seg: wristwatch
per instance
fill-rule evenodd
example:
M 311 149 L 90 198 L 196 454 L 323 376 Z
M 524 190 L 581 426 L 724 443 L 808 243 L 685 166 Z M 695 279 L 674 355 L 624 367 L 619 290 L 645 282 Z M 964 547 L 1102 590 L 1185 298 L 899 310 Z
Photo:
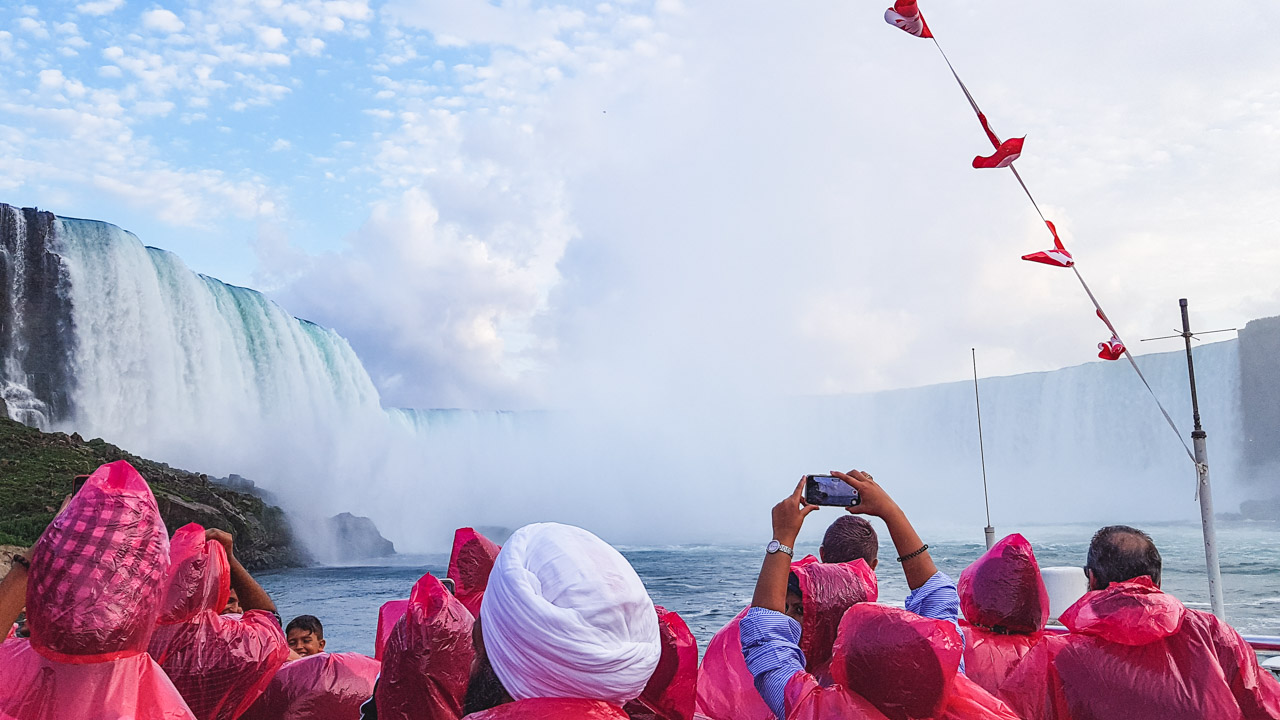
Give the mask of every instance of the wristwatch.
M 780 552 L 784 553 L 794 559 L 794 553 L 792 548 L 786 545 L 781 544 L 778 540 L 775 539 L 769 542 L 766 548 L 767 554 L 772 554 Z

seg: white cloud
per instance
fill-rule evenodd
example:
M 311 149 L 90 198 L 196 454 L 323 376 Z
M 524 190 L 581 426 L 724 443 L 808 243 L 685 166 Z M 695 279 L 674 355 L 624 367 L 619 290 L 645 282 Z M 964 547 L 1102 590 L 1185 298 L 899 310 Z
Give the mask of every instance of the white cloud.
M 519 375 L 511 371 L 543 351 L 528 342 L 522 329 L 545 307 L 546 292 L 557 282 L 556 261 L 575 230 L 555 208 L 557 198 L 546 198 L 551 205 L 501 211 L 502 216 L 519 216 L 523 221 L 500 219 L 476 224 L 445 220 L 435 201 L 422 190 L 409 190 L 397 199 L 377 204 L 368 223 L 348 241 L 350 251 L 301 261 L 297 253 L 272 250 L 264 258 L 293 280 L 281 294 L 288 307 L 303 315 L 340 319 L 353 346 L 366 348 L 368 370 L 390 390 L 384 403 L 418 403 L 499 402 L 498 398 L 518 392 Z M 421 372 L 438 380 L 430 390 L 415 383 L 396 391 L 396 378 Z M 504 201 L 494 187 L 481 202 L 495 209 Z M 323 287 L 344 287 L 344 297 L 360 296 L 361 303 L 349 303 Z
M 288 43 L 288 39 L 280 28 L 274 27 L 262 27 L 257 29 L 257 36 L 260 43 L 269 49 L 274 50 L 279 48 Z
M 288 140 L 282 138 L 275 141 L 269 149 L 273 152 L 278 152 L 290 149 L 292 146 Z
M 64 86 L 66 79 L 61 70 L 55 69 L 47 69 L 39 71 L 38 76 L 41 87 L 49 89 L 58 90 Z
M 562 31 L 583 26 L 586 17 L 582 12 L 561 6 L 537 8 L 527 5 L 508 5 L 500 6 L 468 0 L 442 0 L 430 3 L 417 3 L 410 0 L 393 0 L 384 8 L 390 17 L 411 27 L 429 30 L 443 44 L 470 45 L 483 44 L 502 45 L 530 48 L 552 42 Z
M 93 16 L 100 16 L 110 14 L 124 5 L 125 0 L 93 0 L 95 1 L 81 3 L 76 6 L 76 10 L 83 14 Z
M 31 17 L 21 17 L 15 22 L 15 26 L 20 30 L 37 38 L 46 39 L 50 38 L 50 33 L 43 23 Z
M 297 46 L 302 53 L 311 56 L 318 56 L 323 52 L 325 45 L 323 40 L 316 38 L 300 38 L 297 42 Z
M 184 22 L 172 11 L 162 8 L 156 8 L 142 13 L 142 21 L 144 28 L 170 34 L 181 32 L 186 27 Z
M 139 115 L 144 116 L 166 116 L 173 110 L 175 106 L 173 102 L 167 101 L 139 101 L 132 106 L 133 111 Z

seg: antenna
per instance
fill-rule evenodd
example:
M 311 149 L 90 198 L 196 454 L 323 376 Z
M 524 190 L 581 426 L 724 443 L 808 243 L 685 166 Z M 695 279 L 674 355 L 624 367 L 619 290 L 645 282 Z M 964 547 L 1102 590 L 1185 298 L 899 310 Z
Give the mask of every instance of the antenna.
M 980 399 L 978 388 L 978 375 L 976 365 L 976 348 L 971 348 L 974 378 L 975 398 L 975 405 L 977 413 L 980 454 L 984 493 L 984 505 L 986 513 L 987 524 L 984 530 L 986 546 L 989 551 L 995 543 L 995 529 L 991 524 L 989 506 L 989 501 L 987 477 L 985 466 L 985 453 L 981 418 Z

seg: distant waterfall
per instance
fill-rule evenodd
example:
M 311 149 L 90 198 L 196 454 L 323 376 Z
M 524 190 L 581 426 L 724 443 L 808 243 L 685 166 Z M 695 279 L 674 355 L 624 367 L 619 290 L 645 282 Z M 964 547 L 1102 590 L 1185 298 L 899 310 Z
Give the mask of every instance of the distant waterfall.
M 32 425 L 102 437 L 136 453 L 213 475 L 242 474 L 273 493 L 296 518 L 305 537 L 314 519 L 345 511 L 372 517 L 386 536 L 406 551 L 441 548 L 459 525 L 508 525 L 548 519 L 582 524 L 621 542 L 759 539 L 770 507 L 806 472 L 865 467 L 893 486 L 895 497 L 938 533 L 948 523 L 974 530 L 983 524 L 972 385 L 966 382 L 856 395 L 769 401 L 745 392 L 732 406 L 568 409 L 530 413 L 386 409 L 361 361 L 338 333 L 292 316 L 259 293 L 191 272 L 174 254 L 149 247 L 116 226 L 0 205 L 0 389 L 10 416 Z M 1094 362 L 1053 372 L 981 380 L 994 523 L 1003 531 L 1022 521 L 1187 519 L 1195 516 L 1193 468 L 1138 380 L 1124 364 Z M 1264 437 L 1243 426 L 1239 340 L 1197 347 L 1200 394 L 1221 508 L 1230 511 L 1257 470 L 1243 460 L 1242 438 Z M 1173 352 L 1138 358 L 1157 391 L 1187 434 L 1190 414 L 1183 355 Z M 1251 375 L 1266 385 L 1272 377 L 1265 368 Z M 1266 402 L 1253 416 L 1269 417 Z

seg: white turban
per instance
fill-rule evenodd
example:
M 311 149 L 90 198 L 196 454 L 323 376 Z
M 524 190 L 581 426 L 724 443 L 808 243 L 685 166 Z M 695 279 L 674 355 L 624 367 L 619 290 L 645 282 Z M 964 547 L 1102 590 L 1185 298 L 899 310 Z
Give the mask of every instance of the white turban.
M 640 695 L 657 666 L 661 652 L 656 611 L 644 585 L 630 564 L 618 551 L 585 529 L 554 523 L 529 524 L 515 532 L 503 546 L 492 570 L 480 611 L 485 649 L 491 664 L 506 691 L 516 700 L 551 697 L 595 699 L 620 705 Z

